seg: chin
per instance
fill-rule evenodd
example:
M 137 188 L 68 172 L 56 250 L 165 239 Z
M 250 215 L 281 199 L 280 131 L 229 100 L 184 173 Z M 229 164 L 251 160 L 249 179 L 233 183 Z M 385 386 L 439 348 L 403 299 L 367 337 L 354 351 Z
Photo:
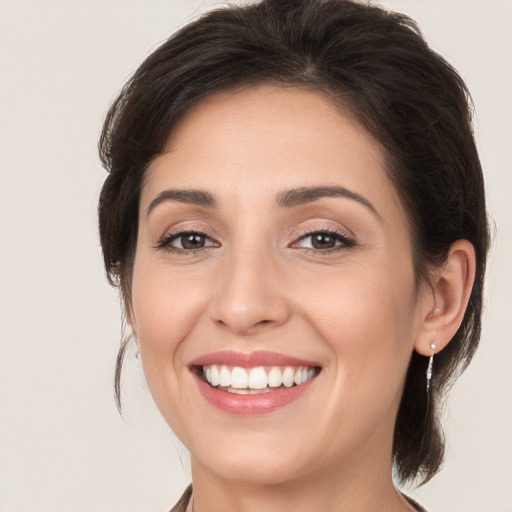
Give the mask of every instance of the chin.
M 192 469 L 204 470 L 223 480 L 242 484 L 263 485 L 278 484 L 301 478 L 314 465 L 313 454 L 311 450 L 311 439 L 298 441 L 290 437 L 288 431 L 259 433 L 254 430 L 232 430 L 227 436 L 225 431 L 216 431 L 211 428 L 208 435 L 186 439 L 191 456 Z M 309 450 L 299 449 L 304 446 L 309 446 Z
M 203 463 L 209 471 L 226 481 L 236 482 L 240 485 L 273 485 L 280 484 L 294 480 L 299 479 L 304 476 L 298 468 L 305 467 L 288 454 L 285 456 L 281 453 L 268 454 L 260 450 L 257 449 L 253 450 L 245 450 L 242 457 L 240 453 L 224 454 L 221 456 L 215 456 L 213 461 L 209 459 Z M 194 457 L 192 460 L 192 466 L 194 466 Z

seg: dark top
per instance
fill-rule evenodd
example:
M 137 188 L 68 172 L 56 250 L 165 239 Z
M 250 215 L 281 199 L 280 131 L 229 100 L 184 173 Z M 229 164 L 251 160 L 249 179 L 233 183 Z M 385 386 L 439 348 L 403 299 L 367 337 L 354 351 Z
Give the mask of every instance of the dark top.
M 192 485 L 189 485 L 183 494 L 180 499 L 176 504 L 171 510 L 170 512 L 186 512 L 186 509 L 192 494 Z M 426 510 L 411 498 L 406 495 L 402 493 L 402 495 L 406 500 L 409 503 L 419 512 L 427 512 Z

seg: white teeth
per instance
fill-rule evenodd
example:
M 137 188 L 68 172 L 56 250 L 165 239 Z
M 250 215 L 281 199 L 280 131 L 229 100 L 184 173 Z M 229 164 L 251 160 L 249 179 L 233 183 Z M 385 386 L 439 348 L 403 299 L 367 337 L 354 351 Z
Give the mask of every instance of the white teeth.
M 290 367 L 286 367 L 284 370 L 283 375 L 283 385 L 286 387 L 291 387 L 293 386 L 295 373 L 294 369 Z
M 262 390 L 257 390 L 249 388 L 240 389 L 232 388 L 234 387 L 230 387 L 224 390 L 228 392 L 235 394 L 263 394 L 273 391 L 269 388 L 266 388 Z
M 273 388 L 277 388 L 282 386 L 289 388 L 295 385 L 300 385 L 312 379 L 316 374 L 316 370 L 311 367 L 266 367 L 258 367 L 247 369 L 240 367 L 232 367 L 225 365 L 206 365 L 202 367 L 202 372 L 205 379 L 211 386 L 215 387 L 219 386 L 230 392 L 245 394 L 268 392 Z
M 254 368 L 250 371 L 248 387 L 252 389 L 263 389 L 267 387 L 267 375 L 263 367 Z
M 231 373 L 227 367 L 223 365 L 221 368 L 219 376 L 219 385 L 225 387 L 229 387 L 231 384 Z
M 282 373 L 280 369 L 276 367 L 273 367 L 269 372 L 267 377 L 268 381 L 268 386 L 271 387 L 278 387 L 282 385 L 283 381 L 283 377 Z
M 248 387 L 248 375 L 245 369 L 238 367 L 234 367 L 231 373 L 231 387 L 240 389 Z M 212 384 L 213 386 L 213 381 Z
M 214 387 L 219 385 L 219 373 L 217 368 L 218 367 L 214 365 L 211 369 L 211 383 Z

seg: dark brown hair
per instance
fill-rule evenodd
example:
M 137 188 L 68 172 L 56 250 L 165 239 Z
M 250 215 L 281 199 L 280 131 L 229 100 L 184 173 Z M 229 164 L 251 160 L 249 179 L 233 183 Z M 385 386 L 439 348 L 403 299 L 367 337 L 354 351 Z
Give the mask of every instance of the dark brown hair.
M 140 193 L 146 166 L 162 152 L 180 117 L 202 99 L 214 93 L 236 87 L 263 84 L 303 87 L 325 93 L 349 110 L 383 146 L 387 155 L 387 170 L 409 218 L 415 267 L 418 283 L 428 283 L 430 269 L 442 264 L 452 243 L 460 238 L 472 242 L 476 252 L 476 278 L 461 327 L 446 348 L 436 355 L 434 380 L 428 396 L 425 385 L 426 357 L 413 353 L 396 422 L 393 451 L 396 474 L 402 482 L 416 479 L 424 483 L 439 470 L 443 457 L 444 445 L 439 419 L 439 403 L 452 382 L 468 365 L 478 345 L 481 327 L 483 281 L 489 241 L 482 172 L 472 132 L 472 110 L 469 94 L 460 76 L 445 60 L 428 47 L 413 19 L 378 7 L 345 0 L 268 0 L 242 7 L 234 6 L 212 11 L 178 31 L 145 60 L 110 107 L 99 143 L 101 160 L 109 173 L 102 189 L 99 204 L 100 236 L 109 283 L 120 287 L 125 304 L 130 304 L 132 271 L 136 244 Z M 127 341 L 123 343 L 118 357 L 116 373 L 116 398 L 120 407 L 120 374 Z

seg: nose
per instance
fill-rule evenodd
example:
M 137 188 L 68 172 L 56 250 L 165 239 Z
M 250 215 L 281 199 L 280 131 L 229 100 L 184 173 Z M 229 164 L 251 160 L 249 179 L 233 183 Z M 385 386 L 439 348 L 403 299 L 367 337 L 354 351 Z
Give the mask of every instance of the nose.
M 286 295 L 286 289 L 282 273 L 269 252 L 248 249 L 240 252 L 232 252 L 225 260 L 219 273 L 216 290 L 210 304 L 210 319 L 219 326 L 228 329 L 239 336 L 249 336 L 268 328 L 279 326 L 285 323 L 289 317 L 289 302 Z

